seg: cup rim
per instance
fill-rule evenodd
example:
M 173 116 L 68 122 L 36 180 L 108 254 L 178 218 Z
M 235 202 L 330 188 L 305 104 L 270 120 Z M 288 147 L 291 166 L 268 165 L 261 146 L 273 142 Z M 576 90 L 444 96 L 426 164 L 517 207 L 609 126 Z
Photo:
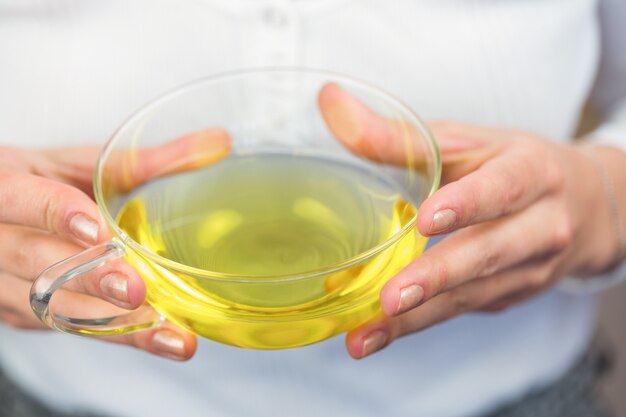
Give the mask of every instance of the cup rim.
M 330 77 L 332 81 L 341 81 L 365 89 L 391 103 L 409 116 L 428 142 L 435 161 L 433 179 L 426 198 L 430 196 L 438 189 L 441 178 L 441 158 L 438 146 L 433 134 L 424 121 L 408 106 L 401 100 L 382 89 L 368 82 L 330 70 L 302 67 L 253 67 L 220 72 L 183 83 L 153 98 L 133 112 L 113 133 L 102 148 L 95 167 L 93 179 L 93 189 L 96 202 L 105 220 L 119 238 L 120 243 L 131 248 L 142 256 L 166 268 L 203 278 L 233 282 L 276 282 L 306 279 L 343 270 L 362 262 L 380 253 L 403 237 L 416 226 L 417 212 L 405 226 L 377 245 L 347 259 L 307 271 L 272 275 L 234 274 L 207 270 L 182 264 L 152 252 L 129 236 L 121 229 L 109 211 L 102 192 L 101 181 L 103 165 L 123 131 L 128 127 L 164 102 L 199 87 L 221 81 L 225 79 L 253 74 L 272 73 L 300 73 Z

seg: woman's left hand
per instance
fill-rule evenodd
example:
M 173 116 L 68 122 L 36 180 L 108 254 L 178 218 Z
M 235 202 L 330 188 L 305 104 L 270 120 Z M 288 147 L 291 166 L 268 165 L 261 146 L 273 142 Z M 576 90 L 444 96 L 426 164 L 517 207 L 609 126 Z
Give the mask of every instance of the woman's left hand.
M 419 331 L 464 313 L 475 311 L 498 311 L 538 294 L 566 275 L 598 272 L 610 265 L 618 249 L 610 208 L 601 172 L 587 154 L 576 146 L 559 144 L 531 133 L 448 122 L 437 122 L 428 124 L 440 145 L 443 164 L 443 186 L 420 206 L 417 222 L 419 232 L 425 236 L 451 234 L 428 250 L 386 283 L 379 296 L 384 314 L 349 333 L 346 342 L 348 352 L 355 358 L 362 358 L 388 345 L 400 336 Z M 387 145 L 394 139 L 386 136 L 385 121 L 354 99 L 331 87 L 320 93 L 320 107 L 329 127 L 342 142 L 354 152 L 366 153 L 379 143 L 381 152 L 398 152 L 396 147 Z M 602 148 L 597 151 L 612 164 L 626 161 L 624 154 L 616 149 Z

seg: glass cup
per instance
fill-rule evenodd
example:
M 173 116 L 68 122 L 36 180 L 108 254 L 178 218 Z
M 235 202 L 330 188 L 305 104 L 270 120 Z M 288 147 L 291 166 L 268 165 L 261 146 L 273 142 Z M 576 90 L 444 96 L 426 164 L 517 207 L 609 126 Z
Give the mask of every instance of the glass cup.
M 349 77 L 325 71 L 302 69 L 253 69 L 220 74 L 186 84 L 148 103 L 122 124 L 102 150 L 94 175 L 94 194 L 99 208 L 110 229 L 111 240 L 51 266 L 38 277 L 31 290 L 31 305 L 38 318 L 51 327 L 67 333 L 98 337 L 129 333 L 159 326 L 166 319 L 193 333 L 223 343 L 246 348 L 279 349 L 312 344 L 354 328 L 379 313 L 379 291 L 385 282 L 421 253 L 427 240 L 416 232 L 416 208 L 439 187 L 441 164 L 435 140 L 424 123 L 406 106 L 384 91 Z M 255 263 L 239 257 L 237 270 L 212 270 L 197 263 L 180 261 L 189 253 L 204 253 L 196 236 L 177 241 L 186 248 L 180 258 L 143 238 L 152 230 L 163 226 L 159 215 L 171 206 L 186 208 L 192 200 L 198 214 L 215 202 L 239 196 L 241 187 L 228 191 L 229 198 L 215 193 L 222 181 L 236 181 L 230 177 L 216 176 L 216 171 L 237 162 L 244 172 L 249 165 L 279 157 L 266 166 L 276 168 L 278 161 L 299 169 L 312 163 L 321 177 L 329 179 L 323 190 L 340 183 L 349 185 L 348 192 L 335 193 L 331 203 L 344 199 L 359 210 L 360 202 L 351 200 L 350 187 L 391 187 L 412 210 L 393 214 L 404 218 L 402 223 L 395 223 L 381 239 L 338 260 L 295 271 L 299 264 L 286 262 L 284 271 L 255 270 Z M 147 304 L 131 312 L 103 313 L 102 301 L 83 317 L 74 317 L 76 309 L 53 296 L 75 281 L 94 279 L 96 269 L 110 267 L 117 262 L 127 262 L 137 270 L 147 286 Z M 291 180 L 289 171 L 266 177 L 257 163 L 251 175 L 239 180 L 241 185 L 254 180 L 260 195 L 246 200 L 251 213 L 262 212 L 263 199 L 289 198 L 275 195 L 277 178 Z M 291 248 L 288 240 L 280 247 L 295 259 L 316 255 L 311 230 L 302 230 L 297 244 Z M 222 260 L 244 253 L 245 237 L 230 249 L 218 242 Z M 138 207 L 132 205 L 146 188 L 163 186 L 163 192 L 152 193 L 159 198 L 142 200 Z M 271 236 L 263 249 L 265 257 L 283 256 L 273 251 L 276 241 Z M 204 182 L 188 185 L 192 175 L 209 175 Z M 169 216 L 167 225 L 190 221 L 185 217 Z M 205 233 L 212 242 L 221 232 L 212 226 Z M 280 231 L 282 219 L 278 218 L 272 230 Z M 265 187 L 273 187 L 274 193 L 264 197 Z M 121 220 L 129 212 L 135 216 L 125 223 Z M 371 194 L 372 202 L 387 198 Z M 350 171 L 350 179 L 336 177 Z M 341 222 L 328 230 L 341 230 Z M 341 237 L 350 241 L 350 233 Z

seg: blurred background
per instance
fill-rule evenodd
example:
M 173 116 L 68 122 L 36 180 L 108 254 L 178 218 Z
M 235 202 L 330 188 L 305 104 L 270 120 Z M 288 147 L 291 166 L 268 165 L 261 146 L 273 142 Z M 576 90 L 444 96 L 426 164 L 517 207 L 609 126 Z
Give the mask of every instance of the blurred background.
M 626 318 L 626 284 L 622 283 L 615 288 L 611 288 L 603 293 L 599 301 L 599 323 L 597 331 L 599 342 L 602 348 L 608 348 L 612 362 L 612 367 L 600 384 L 600 391 L 614 413 L 614 417 L 622 417 L 626 416 L 626 367 L 626 326 L 624 326 L 624 318 Z M 588 103 L 583 111 L 576 137 L 584 137 L 586 133 L 590 132 L 599 124 L 599 118 L 595 109 Z
M 603 343 L 607 344 L 612 351 L 614 363 L 614 369 L 611 370 L 602 384 L 601 389 L 602 393 L 611 406 L 616 417 L 621 417 L 626 416 L 626 328 L 624 325 L 624 318 L 626 318 L 626 285 L 623 284 L 618 287 L 605 293 L 601 299 L 600 318 L 599 335 Z

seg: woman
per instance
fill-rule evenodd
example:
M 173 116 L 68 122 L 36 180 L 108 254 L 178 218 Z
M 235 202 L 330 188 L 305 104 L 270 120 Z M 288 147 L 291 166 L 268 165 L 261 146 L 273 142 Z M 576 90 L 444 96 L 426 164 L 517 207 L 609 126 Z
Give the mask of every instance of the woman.
M 562 405 L 551 400 L 549 394 L 565 389 L 578 372 L 590 373 L 583 359 L 593 333 L 593 296 L 571 295 L 552 286 L 572 275 L 585 275 L 592 287 L 618 276 L 625 249 L 626 183 L 626 105 L 624 31 L 625 6 L 617 0 L 475 2 L 462 0 L 397 2 L 308 0 L 304 1 L 66 1 L 44 2 L 33 0 L 0 4 L 0 92 L 0 141 L 6 145 L 0 153 L 0 315 L 0 362 L 10 383 L 58 413 L 93 413 L 116 416 L 219 415 L 464 416 L 517 415 L 530 405 L 532 414 L 550 404 L 549 415 L 602 415 L 585 385 Z M 178 83 L 223 70 L 260 65 L 307 66 L 336 70 L 376 84 L 398 96 L 428 120 L 451 120 L 431 124 L 442 145 L 446 185 L 420 208 L 419 230 L 431 237 L 456 231 L 387 283 L 380 296 L 386 318 L 368 323 L 346 336 L 347 353 L 364 361 L 350 361 L 337 338 L 302 349 L 274 352 L 242 351 L 201 340 L 195 359 L 182 365 L 119 346 L 42 332 L 26 301 L 30 282 L 46 266 L 104 238 L 105 228 L 87 194 L 97 148 L 69 148 L 74 145 L 100 144 L 120 121 L 146 100 Z M 170 324 L 162 330 L 137 334 L 120 341 L 170 359 L 190 359 L 196 348 L 196 339 Z M 103 278 L 93 293 L 120 306 L 133 307 L 142 302 L 143 284 L 131 270 Z M 342 139 L 357 145 L 386 123 L 344 96 L 336 104 L 371 127 L 363 132 L 344 131 Z M 601 126 L 589 135 L 590 149 L 571 144 L 584 103 L 592 100 L 603 116 Z M 490 315 L 474 314 L 484 310 L 502 312 Z

